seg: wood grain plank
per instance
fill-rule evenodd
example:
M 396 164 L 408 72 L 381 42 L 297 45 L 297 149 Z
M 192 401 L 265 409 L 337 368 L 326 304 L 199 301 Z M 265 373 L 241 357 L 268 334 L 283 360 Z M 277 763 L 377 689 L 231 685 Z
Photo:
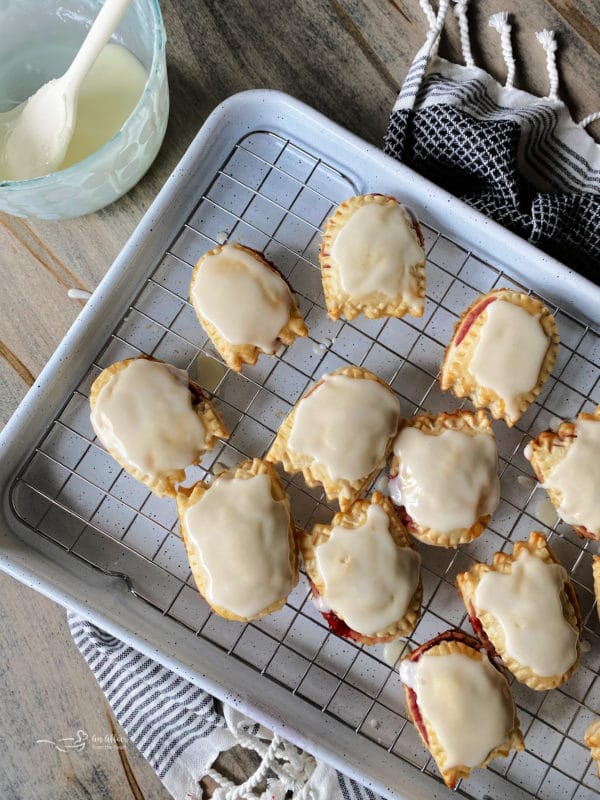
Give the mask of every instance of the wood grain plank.
M 85 290 L 87 288 L 69 268 L 52 250 L 35 231 L 32 225 L 22 219 L 0 214 L 0 224 L 20 245 L 24 249 L 36 260 L 39 266 L 45 270 L 62 286 L 66 289 L 73 287 Z
M 0 668 L 0 745 L 3 749 L 0 776 L 0 795 L 4 800 L 34 797 L 38 800 L 129 800 L 166 800 L 170 797 L 149 765 L 124 737 L 124 753 L 130 772 L 128 781 L 117 747 L 93 747 L 92 738 L 110 736 L 114 729 L 124 736 L 120 728 L 106 718 L 104 696 L 71 639 L 63 609 L 5 575 L 0 574 L 0 593 L 2 597 L 3 613 L 0 629 L 0 648 L 3 656 Z M 54 739 L 76 735 L 81 728 L 89 735 L 88 744 L 82 752 L 62 753 L 50 744 L 35 742 L 39 739 Z
M 581 9 L 581 2 L 576 3 L 571 0 L 545 0 L 560 16 L 564 22 L 578 34 L 580 38 L 592 48 L 600 56 L 600 31 L 599 27 L 600 7 L 597 3 L 589 8 L 593 18 L 585 14 Z
M 46 364 L 50 356 L 81 308 L 81 303 L 68 298 L 64 283 L 42 266 L 36 256 L 32 254 L 26 243 L 0 227 L 2 254 L 0 261 L 0 281 L 2 286 L 11 287 L 9 291 L 0 292 L 0 337 L 7 354 L 12 353 L 13 365 L 23 372 L 24 379 L 29 380 L 27 373 L 35 377 Z
M 0 358 L 0 430 L 5 426 L 18 404 L 24 397 L 28 388 L 28 384 L 22 379 L 15 369 L 11 366 L 7 360 Z
M 8 366 L 10 366 L 22 381 L 28 386 L 32 386 L 35 380 L 34 376 L 18 357 L 4 342 L 0 341 L 0 359 L 4 360 Z

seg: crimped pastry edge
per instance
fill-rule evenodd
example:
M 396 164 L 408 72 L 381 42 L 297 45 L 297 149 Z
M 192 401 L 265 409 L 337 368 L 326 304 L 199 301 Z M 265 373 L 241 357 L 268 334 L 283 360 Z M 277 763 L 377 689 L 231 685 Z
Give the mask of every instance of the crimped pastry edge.
M 492 426 L 488 416 L 482 409 L 474 412 L 467 410 L 459 410 L 454 412 L 443 412 L 437 415 L 428 413 L 423 413 L 409 419 L 402 420 L 398 432 L 398 436 L 404 428 L 413 427 L 432 435 L 439 435 L 445 430 L 454 430 L 474 435 L 483 434 L 489 434 L 495 439 Z M 410 533 L 421 541 L 431 545 L 443 547 L 455 547 L 473 541 L 485 530 L 491 518 L 490 514 L 481 516 L 472 526 L 448 532 L 439 531 L 420 525 L 410 518 L 401 506 L 400 512 L 403 521 Z M 391 461 L 390 477 L 397 475 L 399 468 L 399 460 L 395 454 Z
M 193 404 L 195 411 L 205 428 L 207 435 L 206 443 L 200 455 L 190 466 L 200 463 L 203 454 L 213 449 L 219 439 L 229 439 L 230 433 L 222 417 L 197 383 L 188 378 L 190 391 L 197 402 Z M 126 472 L 145 485 L 158 497 L 168 496 L 175 497 L 177 493 L 177 484 L 185 479 L 185 469 L 172 470 L 157 478 L 147 475 L 126 462 L 118 453 L 111 448 L 107 448 L 108 452 Z M 101 372 L 94 381 L 90 389 L 90 406 L 93 411 L 97 397 L 102 389 L 111 381 L 113 377 L 132 363 L 141 360 L 146 360 L 159 364 L 170 366 L 167 362 L 145 355 L 141 355 L 115 362 Z
M 302 473 L 306 484 L 310 487 L 322 486 L 329 501 L 337 499 L 341 510 L 346 511 L 370 483 L 384 464 L 389 454 L 396 431 L 390 435 L 385 451 L 380 460 L 371 472 L 362 478 L 352 481 L 344 479 L 332 480 L 324 466 L 315 461 L 309 456 L 294 452 L 288 444 L 299 404 L 320 386 L 328 376 L 342 375 L 352 378 L 372 380 L 378 383 L 395 396 L 389 385 L 373 373 L 363 367 L 350 366 L 339 368 L 320 377 L 297 402 L 280 427 L 273 443 L 266 456 L 267 461 L 281 464 L 286 472 L 293 475 Z
M 596 762 L 596 767 L 598 772 L 598 776 L 600 779 L 600 719 L 596 717 L 587 728 L 584 735 L 584 742 L 591 752 L 591 759 Z
M 207 580 L 199 557 L 190 540 L 185 521 L 185 514 L 190 507 L 196 504 L 212 485 L 199 480 L 192 487 L 180 487 L 176 497 L 180 527 L 191 570 L 199 592 L 214 612 L 228 620 L 247 622 L 271 614 L 284 606 L 289 594 L 275 601 L 270 605 L 251 617 L 242 617 L 223 607 L 212 604 L 205 593 Z M 289 500 L 282 486 L 275 468 L 267 462 L 258 458 L 243 462 L 219 475 L 217 479 L 222 477 L 248 479 L 264 473 L 270 478 L 271 494 L 274 500 L 284 502 L 289 517 L 288 534 L 291 573 L 292 577 L 290 592 L 299 580 L 297 538 L 300 532 L 295 526 L 290 507 Z
M 307 574 L 320 595 L 324 594 L 325 586 L 318 568 L 316 548 L 330 539 L 332 529 L 336 526 L 353 529 L 363 524 L 366 518 L 368 508 L 375 503 L 384 510 L 390 521 L 389 531 L 398 547 L 411 547 L 410 541 L 391 501 L 379 492 L 374 492 L 370 499 L 356 500 L 347 511 L 336 513 L 329 524 L 315 524 L 310 533 L 303 531 L 299 537 L 299 544 Z M 408 636 L 414 629 L 420 617 L 423 589 L 422 578 L 419 574 L 419 582 L 404 616 L 394 624 L 371 635 L 361 634 L 355 631 L 352 639 L 363 644 L 370 645 L 389 642 L 401 636 Z M 336 610 L 332 609 L 336 615 L 343 620 Z
M 482 644 L 501 658 L 503 663 L 518 681 L 537 691 L 544 691 L 555 688 L 570 679 L 579 664 L 580 649 L 578 641 L 576 659 L 568 670 L 562 675 L 546 676 L 539 676 L 529 667 L 521 664 L 506 653 L 502 628 L 492 614 L 475 608 L 474 599 L 477 587 L 484 574 L 493 571 L 508 575 L 512 570 L 512 566 L 523 550 L 549 564 L 557 564 L 561 563 L 551 550 L 543 534 L 533 531 L 527 541 L 519 541 L 514 543 L 512 555 L 500 551 L 494 554 L 492 565 L 485 563 L 476 563 L 468 571 L 457 575 L 456 584 L 470 617 L 476 617 L 482 626 L 485 636 L 480 636 Z M 576 592 L 568 576 L 561 592 L 563 611 L 566 621 L 581 634 L 582 626 L 582 619 Z
M 540 484 L 544 484 L 552 472 L 567 454 L 569 448 L 576 437 L 576 425 L 570 421 L 563 421 L 556 431 L 550 430 L 544 430 L 528 443 L 529 451 L 526 456 L 530 462 Z M 557 488 L 543 487 L 560 517 L 559 509 L 562 501 L 562 493 Z M 580 525 L 572 527 L 579 536 L 596 540 L 600 540 L 600 529 L 594 531 Z M 600 422 L 600 405 L 598 405 L 593 413 L 580 413 L 576 419 Z
M 440 385 L 443 390 L 450 390 L 458 398 L 468 397 L 477 408 L 487 408 L 495 419 L 503 419 L 510 428 L 516 423 L 539 394 L 544 384 L 550 375 L 557 357 L 559 338 L 554 317 L 543 303 L 532 296 L 506 289 L 499 289 L 479 295 L 463 313 L 457 323 L 441 364 Z M 509 302 L 521 307 L 533 316 L 538 316 L 541 325 L 548 338 L 549 344 L 541 366 L 536 386 L 529 391 L 521 394 L 517 399 L 518 413 L 515 418 L 508 418 L 504 400 L 493 390 L 479 385 L 468 370 L 486 317 L 485 309 L 477 316 L 459 345 L 455 344 L 463 324 L 475 309 L 489 298 Z
M 413 690 L 403 685 L 407 710 L 423 744 L 435 760 L 444 781 L 449 788 L 454 788 L 459 779 L 467 778 L 475 768 L 486 768 L 490 762 L 496 758 L 508 756 L 512 749 L 519 751 L 525 748 L 514 701 L 509 685 L 502 671 L 498 669 L 506 684 L 506 696 L 510 699 L 513 715 L 513 724 L 504 741 L 497 747 L 476 767 L 469 767 L 460 765 L 446 769 L 442 766 L 445 751 L 438 739 L 435 730 L 426 719 L 422 717 L 423 726 L 427 734 L 428 741 L 424 739 L 420 729 L 412 713 L 410 694 Z M 480 642 L 461 630 L 449 630 L 435 637 L 414 650 L 402 659 L 415 661 L 424 653 L 439 655 L 460 653 L 474 660 L 483 661 Z
M 362 314 L 368 318 L 395 317 L 399 318 L 409 314 L 419 318 L 424 314 L 425 291 L 425 254 L 423 250 L 423 262 L 412 269 L 417 282 L 416 292 L 419 301 L 414 305 L 407 304 L 401 296 L 391 298 L 381 292 L 370 300 L 366 298 L 353 300 L 341 287 L 337 262 L 332 258 L 331 253 L 335 239 L 342 228 L 358 208 L 371 203 L 382 205 L 398 205 L 406 214 L 422 248 L 424 243 L 419 223 L 406 206 L 392 195 L 368 194 L 352 197 L 341 203 L 327 222 L 323 235 L 319 256 L 324 294 L 329 318 L 336 320 L 343 314 L 347 320 L 351 320 Z
M 267 259 L 258 251 L 237 243 L 233 243 L 226 245 L 220 245 L 203 254 L 196 264 L 192 273 L 189 292 L 190 300 L 199 321 L 228 367 L 237 372 L 241 371 L 244 364 L 251 365 L 256 364 L 258 357 L 261 353 L 273 355 L 252 344 L 233 345 L 225 339 L 214 325 L 204 316 L 194 302 L 193 287 L 200 269 L 207 258 L 219 254 L 225 246 L 243 251 L 252 256 L 257 261 L 277 275 L 286 285 L 290 293 L 289 320 L 280 331 L 277 336 L 277 341 L 284 345 L 291 345 L 296 338 L 307 336 L 308 331 L 293 292 L 275 265 Z

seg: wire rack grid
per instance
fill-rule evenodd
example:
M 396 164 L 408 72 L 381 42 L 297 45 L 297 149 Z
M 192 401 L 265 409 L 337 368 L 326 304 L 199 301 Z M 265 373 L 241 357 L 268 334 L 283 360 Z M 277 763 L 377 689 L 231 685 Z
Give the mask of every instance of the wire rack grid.
M 317 259 L 321 227 L 335 205 L 357 191 L 346 177 L 291 141 L 267 131 L 253 133 L 240 141 L 215 175 L 211 185 L 165 251 L 164 257 L 132 302 L 126 314 L 23 467 L 10 492 L 14 510 L 33 530 L 106 573 L 122 575 L 135 595 L 264 676 L 266 692 L 272 680 L 357 732 L 356 767 L 360 766 L 360 738 L 368 738 L 413 767 L 439 778 L 438 770 L 407 719 L 399 676 L 383 647 L 364 647 L 334 636 L 312 604 L 304 574 L 281 611 L 249 625 L 226 621 L 213 614 L 196 591 L 179 532 L 174 502 L 156 498 L 118 466 L 95 439 L 89 420 L 88 388 L 102 369 L 117 360 L 145 353 L 183 367 L 211 393 L 233 434 L 188 472 L 188 482 L 208 478 L 221 469 L 266 452 L 282 420 L 314 379 L 349 362 L 367 367 L 387 381 L 398 394 L 406 417 L 422 410 L 438 413 L 465 405 L 438 388 L 438 367 L 457 318 L 477 294 L 501 286 L 529 290 L 428 224 L 422 224 L 427 250 L 427 305 L 422 319 L 331 321 L 326 314 Z M 423 559 L 424 612 L 408 644 L 417 645 L 450 626 L 470 627 L 454 584 L 455 575 L 537 529 L 545 532 L 576 586 L 585 622 L 582 663 L 572 679 L 561 688 L 545 694 L 511 683 L 528 749 L 463 779 L 456 792 L 470 798 L 526 797 L 587 800 L 597 796 L 598 782 L 583 741 L 583 730 L 600 708 L 600 633 L 591 581 L 591 556 L 597 544 L 579 539 L 549 511 L 522 451 L 528 437 L 553 424 L 555 418 L 571 417 L 600 403 L 600 335 L 570 315 L 553 306 L 562 342 L 555 370 L 537 400 L 513 429 L 494 422 L 500 458 L 502 498 L 489 527 L 478 540 L 455 551 L 415 544 Z M 276 264 L 295 292 L 311 334 L 238 374 L 225 367 L 195 318 L 187 298 L 192 267 L 204 252 L 227 239 L 258 249 Z M 330 520 L 333 512 L 321 491 L 307 488 L 301 479 L 281 473 L 298 526 Z

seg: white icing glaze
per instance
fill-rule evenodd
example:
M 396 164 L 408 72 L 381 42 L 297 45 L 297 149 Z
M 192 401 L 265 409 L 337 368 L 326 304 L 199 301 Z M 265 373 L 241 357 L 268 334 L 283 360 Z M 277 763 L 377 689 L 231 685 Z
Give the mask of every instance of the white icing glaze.
M 388 441 L 396 431 L 400 415 L 400 404 L 398 398 L 388 389 L 374 380 L 355 378 L 343 375 L 324 375 L 321 384 L 301 400 L 297 407 L 289 441 L 290 448 L 300 454 L 310 456 L 326 468 L 331 479 L 357 480 L 367 476 L 384 458 Z
M 290 560 L 288 530 L 290 521 L 285 502 L 272 500 L 270 476 L 263 474 L 248 478 L 218 477 L 197 503 L 187 509 L 184 519 L 190 545 L 195 549 L 207 579 L 206 596 L 211 603 L 243 617 L 252 617 L 290 593 L 293 581 Z
M 543 484 L 544 488 L 558 489 L 561 494 L 561 502 L 558 511 L 561 518 L 569 524 L 583 526 L 593 532 L 600 531 L 600 421 L 578 419 L 575 423 L 576 437 L 569 447 L 565 456 L 554 468 Z
M 398 660 L 404 652 L 407 646 L 406 642 L 400 639 L 396 639 L 396 640 L 386 643 L 383 650 L 383 658 L 386 664 L 392 668 L 396 667 Z
M 394 441 L 393 450 L 399 461 L 398 475 L 390 481 L 393 501 L 398 505 L 403 505 L 411 518 L 420 525 L 443 532 L 472 527 L 479 517 L 494 513 L 499 501 L 498 457 L 494 437 L 483 433 L 471 435 L 464 432 L 446 429 L 438 435 L 431 435 L 413 427 L 405 427 Z
M 88 291 L 75 288 L 70 288 L 67 292 L 68 297 L 71 299 L 83 300 L 87 302 L 92 296 L 90 292 Z
M 325 585 L 323 600 L 352 629 L 367 636 L 384 630 L 404 617 L 419 582 L 420 556 L 409 547 L 398 547 L 389 531 L 389 517 L 377 503 L 368 507 L 366 522 L 354 529 L 337 526 L 333 528 L 327 541 L 315 549 L 319 571 Z
M 507 653 L 518 662 L 530 668 L 539 676 L 546 677 L 564 674 L 576 660 L 578 632 L 565 620 L 559 592 L 568 578 L 564 568 L 558 564 L 548 564 L 523 549 L 512 566 L 511 573 L 486 572 L 478 584 L 474 599 L 474 605 L 477 613 L 483 610 L 493 615 L 502 628 Z
M 277 337 L 290 318 L 291 294 L 285 282 L 278 274 L 249 253 L 233 245 L 224 245 L 219 253 L 207 256 L 195 276 L 191 289 L 192 300 L 202 316 L 209 320 L 228 343 L 235 345 L 252 344 L 267 353 L 274 353 L 279 345 Z
M 170 365 L 145 359 L 140 359 L 131 362 L 124 368 L 115 373 L 99 392 L 90 416 L 95 433 L 106 448 L 114 452 L 128 465 L 151 477 L 158 477 L 174 469 L 183 469 L 193 464 L 205 449 L 206 433 L 204 426 L 193 408 L 187 373 Z
M 357 209 L 336 236 L 332 247 L 331 256 L 338 266 L 342 288 L 351 297 L 361 299 L 375 292 L 382 293 L 392 298 L 401 295 L 409 305 L 423 304 L 418 295 L 418 283 L 414 267 L 424 262 L 424 253 L 407 212 L 398 204 L 382 205 L 378 203 L 370 203 Z
M 513 725 L 513 710 L 508 687 L 503 677 L 491 664 L 485 654 L 479 661 L 460 653 L 453 653 L 437 655 L 426 652 L 415 662 L 404 660 L 400 666 L 400 675 L 403 682 L 415 691 L 419 710 L 422 716 L 434 730 L 446 756 L 442 766 L 447 769 L 457 766 L 475 767 L 485 761 L 489 754 L 506 740 Z
M 546 495 L 542 497 L 538 498 L 534 506 L 534 514 L 547 528 L 552 529 L 558 521 L 559 517 L 554 506 L 551 501 Z
M 544 358 L 549 346 L 549 341 L 538 318 L 532 315 L 523 308 L 510 302 L 498 299 L 488 305 L 483 313 L 487 316 L 483 325 L 469 368 L 472 375 L 481 386 L 491 389 L 504 400 L 507 416 L 511 421 L 518 418 L 517 400 L 520 395 L 533 389 L 537 384 Z

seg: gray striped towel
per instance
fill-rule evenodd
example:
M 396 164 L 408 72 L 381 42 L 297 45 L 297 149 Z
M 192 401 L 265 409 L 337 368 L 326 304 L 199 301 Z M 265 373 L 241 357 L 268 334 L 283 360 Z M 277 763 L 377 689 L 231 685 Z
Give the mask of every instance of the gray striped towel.
M 585 125 L 600 114 L 592 114 L 576 126 L 557 94 L 558 82 L 555 61 L 556 44 L 551 32 L 541 31 L 537 38 L 546 50 L 550 85 L 548 96 L 542 99 L 513 88 L 514 67 L 507 14 L 494 15 L 490 22 L 499 32 L 508 75 L 504 88 L 474 64 L 469 45 L 466 9 L 468 0 L 455 0 L 466 67 L 452 64 L 437 56 L 437 45 L 450 0 L 440 0 L 437 15 L 426 0 L 420 0 L 431 25 L 427 41 L 414 60 L 391 114 L 385 150 L 491 217 L 594 280 L 600 281 L 600 149 L 585 131 Z M 98 681 L 123 728 L 177 800 L 199 799 L 199 779 L 208 774 L 220 784 L 214 800 L 254 797 L 282 800 L 288 796 L 316 800 L 379 800 L 379 796 L 295 748 L 230 708 L 219 710 L 215 700 L 205 692 L 86 621 L 69 614 L 72 635 Z M 236 744 L 253 748 L 263 757 L 260 769 L 241 787 L 236 787 L 211 768 L 216 756 Z M 266 793 L 255 794 L 266 781 Z
M 200 800 L 202 796 L 198 780 L 208 775 L 222 786 L 213 794 L 214 800 L 234 800 L 253 797 L 276 800 L 293 797 L 304 800 L 382 800 L 380 796 L 294 747 L 230 707 L 219 708 L 211 695 L 72 612 L 68 612 L 68 621 L 73 638 L 104 693 L 128 740 L 138 748 L 176 800 Z M 235 745 L 254 749 L 262 758 L 260 768 L 242 785 L 238 787 L 211 767 L 217 756 Z M 257 793 L 252 793 L 261 784 L 267 787 Z

